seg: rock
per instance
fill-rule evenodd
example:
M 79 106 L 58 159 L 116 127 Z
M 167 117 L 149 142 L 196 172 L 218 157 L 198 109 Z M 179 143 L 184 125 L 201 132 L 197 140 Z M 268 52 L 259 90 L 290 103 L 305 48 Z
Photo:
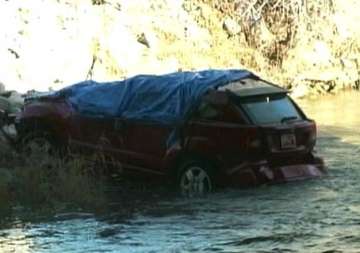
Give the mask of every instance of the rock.
M 20 111 L 24 103 L 24 99 L 21 94 L 15 91 L 10 91 L 10 92 L 2 93 L 7 95 L 5 96 L 0 96 L 0 109 L 8 113 L 15 113 Z
M 146 46 L 148 48 L 150 48 L 150 43 L 147 38 L 145 34 L 146 33 L 141 33 L 141 34 L 137 36 L 137 41 L 142 44 Z
M 24 103 L 24 99 L 21 94 L 15 91 L 12 91 L 10 97 L 9 95 L 8 99 L 10 103 L 9 113 L 15 113 L 21 110 L 21 106 L 22 107 Z
M 223 29 L 226 31 L 229 36 L 233 36 L 239 34 L 241 32 L 241 28 L 239 24 L 234 20 L 228 17 L 224 20 L 223 25 Z
M 92 4 L 95 5 L 102 5 L 106 3 L 106 1 L 104 0 L 92 0 Z

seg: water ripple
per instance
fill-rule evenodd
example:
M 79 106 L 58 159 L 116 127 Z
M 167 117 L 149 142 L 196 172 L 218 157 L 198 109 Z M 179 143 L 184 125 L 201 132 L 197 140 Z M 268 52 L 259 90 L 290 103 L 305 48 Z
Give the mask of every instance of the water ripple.
M 64 213 L 45 220 L 28 222 L 15 218 L 11 224 L 3 227 L 0 231 L 0 252 L 40 252 L 123 252 L 127 253 L 138 252 L 167 252 L 171 253 L 204 252 L 228 253 L 233 252 L 285 252 L 344 253 L 360 252 L 360 155 L 360 110 L 356 111 L 352 110 L 352 116 L 342 117 L 345 109 L 339 105 L 334 109 L 334 101 L 325 99 L 316 101 L 301 101 L 302 106 L 310 117 L 317 119 L 319 132 L 317 152 L 324 157 L 329 169 L 329 174 L 322 179 L 279 185 L 275 185 L 243 190 L 228 189 L 214 194 L 204 199 L 160 198 L 150 205 L 139 209 L 130 215 L 124 215 L 120 204 L 114 206 L 107 215 L 98 216 L 85 213 Z M 357 109 L 360 102 L 358 95 L 351 96 L 343 101 Z

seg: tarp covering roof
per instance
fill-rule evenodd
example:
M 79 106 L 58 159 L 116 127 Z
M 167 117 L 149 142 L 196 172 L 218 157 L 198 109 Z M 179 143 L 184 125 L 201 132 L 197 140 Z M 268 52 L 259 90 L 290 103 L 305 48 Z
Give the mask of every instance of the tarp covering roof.
M 288 93 L 288 90 L 260 79 L 256 78 L 247 78 L 245 79 L 236 81 L 229 84 L 218 89 L 221 90 L 226 90 L 230 91 L 234 93 L 238 96 L 240 97 L 255 96 L 269 94 L 284 94 Z
M 210 89 L 216 89 L 235 81 L 254 76 L 251 72 L 244 70 L 236 70 L 207 70 L 195 72 L 179 72 L 163 75 L 140 75 L 120 81 L 101 83 L 93 81 L 85 81 L 65 88 L 57 92 L 56 95 L 65 96 L 68 100 L 77 110 L 81 114 L 97 116 L 107 116 L 138 120 L 144 120 L 166 124 L 175 124 L 181 122 L 185 117 L 188 111 L 198 102 L 200 97 Z

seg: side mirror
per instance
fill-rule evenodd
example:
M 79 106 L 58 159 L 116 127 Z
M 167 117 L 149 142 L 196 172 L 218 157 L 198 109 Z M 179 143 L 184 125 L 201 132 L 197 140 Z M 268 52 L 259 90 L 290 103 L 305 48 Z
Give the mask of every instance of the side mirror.
M 204 95 L 203 99 L 210 104 L 217 105 L 224 105 L 228 104 L 229 101 L 228 96 L 224 91 L 211 90 L 205 95 Z

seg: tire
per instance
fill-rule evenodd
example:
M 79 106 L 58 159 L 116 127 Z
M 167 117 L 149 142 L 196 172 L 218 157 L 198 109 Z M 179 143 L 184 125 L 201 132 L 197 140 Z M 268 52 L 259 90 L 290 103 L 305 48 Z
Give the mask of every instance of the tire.
M 213 191 L 214 183 L 214 176 L 213 169 L 211 165 L 205 162 L 194 160 L 190 160 L 179 166 L 177 182 L 178 188 L 181 194 L 186 197 L 201 197 L 207 195 Z
M 57 154 L 58 154 L 58 149 L 55 144 L 55 142 L 51 135 L 47 132 L 37 131 L 33 132 L 31 132 L 21 138 L 20 143 L 18 143 L 20 152 L 28 156 L 38 155 L 36 154 L 53 156 Z

